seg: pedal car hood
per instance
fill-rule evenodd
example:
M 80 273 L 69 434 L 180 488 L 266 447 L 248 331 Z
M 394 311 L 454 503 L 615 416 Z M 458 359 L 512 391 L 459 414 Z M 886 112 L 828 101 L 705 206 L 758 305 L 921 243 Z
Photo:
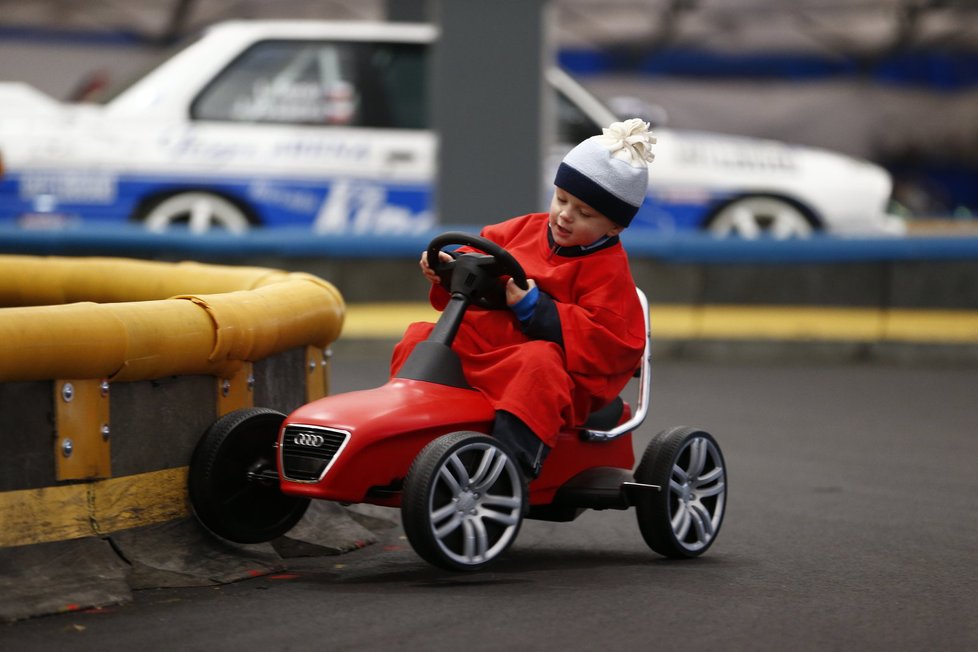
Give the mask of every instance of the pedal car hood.
M 279 436 L 279 468 L 282 491 L 289 494 L 342 501 L 390 504 L 383 496 L 399 486 L 415 457 L 426 444 L 441 435 L 457 431 L 488 432 L 494 417 L 493 409 L 480 392 L 416 380 L 394 379 L 379 388 L 353 392 L 327 397 L 301 407 L 286 418 Z M 300 437 L 304 434 L 327 434 L 332 440 L 333 451 L 324 451 L 309 444 L 321 441 L 316 437 Z M 372 491 L 380 497 L 372 500 L 368 495 Z M 315 457 L 320 466 L 310 466 Z

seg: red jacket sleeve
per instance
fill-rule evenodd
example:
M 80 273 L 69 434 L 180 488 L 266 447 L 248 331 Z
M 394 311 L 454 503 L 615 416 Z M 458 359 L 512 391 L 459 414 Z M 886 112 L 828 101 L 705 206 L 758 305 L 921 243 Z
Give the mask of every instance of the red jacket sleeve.
M 614 375 L 633 372 L 638 365 L 645 343 L 644 320 L 635 287 L 630 278 L 610 278 L 585 288 L 574 303 L 556 302 L 562 330 L 568 371 L 574 374 L 599 375 Z

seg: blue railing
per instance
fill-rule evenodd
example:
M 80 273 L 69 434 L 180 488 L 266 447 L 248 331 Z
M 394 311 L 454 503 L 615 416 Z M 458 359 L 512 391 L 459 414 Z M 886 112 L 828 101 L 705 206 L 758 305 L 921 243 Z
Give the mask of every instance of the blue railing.
M 151 233 L 137 227 L 92 227 L 58 230 L 24 230 L 0 226 L 0 253 L 40 255 L 98 255 L 132 257 L 243 260 L 256 257 L 309 258 L 415 258 L 435 234 L 449 230 L 478 231 L 474 225 L 445 225 L 434 230 L 411 234 L 379 235 L 315 235 L 306 230 L 256 230 L 240 235 L 221 233 L 192 234 L 186 231 Z M 770 264 L 934 260 L 978 260 L 978 236 L 855 238 L 821 236 L 800 240 L 752 240 L 720 239 L 701 233 L 666 234 L 627 230 L 622 238 L 631 258 L 650 258 L 668 262 L 717 264 L 724 263 Z

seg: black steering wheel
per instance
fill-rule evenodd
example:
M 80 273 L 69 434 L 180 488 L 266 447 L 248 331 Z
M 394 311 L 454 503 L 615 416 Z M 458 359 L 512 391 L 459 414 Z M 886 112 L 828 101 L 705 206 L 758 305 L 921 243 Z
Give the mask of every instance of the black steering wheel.
M 480 236 L 463 232 L 447 232 L 437 236 L 431 240 L 426 251 L 428 266 L 441 277 L 444 285 L 452 291 L 465 291 L 460 288 L 480 286 L 470 297 L 473 304 L 485 308 L 505 307 L 505 295 L 496 279 L 501 276 L 511 276 L 519 288 L 529 290 L 526 274 L 519 262 L 507 251 L 497 243 Z M 469 253 L 459 255 L 452 253 L 453 261 L 441 261 L 439 255 L 442 248 L 451 245 L 465 245 L 484 252 L 487 256 Z M 463 283 L 458 283 L 453 279 L 456 269 L 463 265 L 467 273 L 489 278 L 493 281 L 490 285 L 468 281 Z M 467 257 L 478 257 L 470 264 L 461 265 L 461 260 Z

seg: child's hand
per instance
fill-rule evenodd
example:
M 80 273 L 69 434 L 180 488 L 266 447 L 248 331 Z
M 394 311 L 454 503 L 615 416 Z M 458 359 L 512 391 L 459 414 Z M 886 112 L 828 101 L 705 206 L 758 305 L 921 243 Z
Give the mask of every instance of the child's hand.
M 420 263 L 420 267 L 423 274 L 432 284 L 440 284 L 441 280 L 438 274 L 428 265 L 427 252 L 425 251 L 421 253 Z M 449 262 L 453 259 L 449 254 L 443 251 L 439 251 L 439 260 L 442 262 Z
M 536 287 L 536 282 L 532 279 L 527 279 L 528 289 L 524 290 L 518 287 L 513 279 L 509 278 L 506 284 L 505 293 L 506 291 L 506 301 L 508 306 L 513 306 L 526 296 L 530 289 Z

